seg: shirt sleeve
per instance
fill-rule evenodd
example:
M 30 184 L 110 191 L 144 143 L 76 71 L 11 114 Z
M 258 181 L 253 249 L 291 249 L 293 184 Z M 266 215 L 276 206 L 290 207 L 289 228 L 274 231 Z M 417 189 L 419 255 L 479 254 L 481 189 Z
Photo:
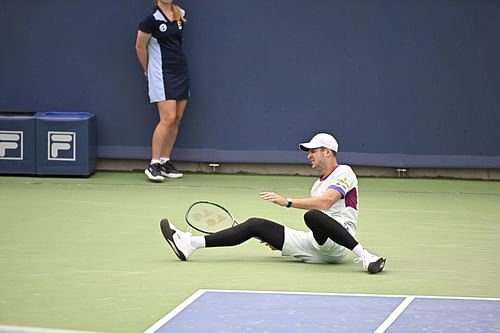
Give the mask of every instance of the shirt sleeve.
M 144 20 L 139 23 L 139 30 L 143 32 L 148 34 L 152 34 L 154 29 L 154 18 L 151 14 L 150 16 L 147 16 Z
M 355 186 L 355 177 L 353 177 L 353 171 L 349 167 L 345 166 L 336 173 L 334 178 L 331 180 L 331 184 L 327 188 L 332 189 L 338 191 L 341 195 L 343 199 L 347 193 Z

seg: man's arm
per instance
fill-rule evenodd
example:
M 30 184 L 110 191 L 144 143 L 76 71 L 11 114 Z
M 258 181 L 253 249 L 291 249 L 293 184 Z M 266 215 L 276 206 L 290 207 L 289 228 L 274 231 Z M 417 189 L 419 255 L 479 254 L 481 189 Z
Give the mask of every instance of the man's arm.
M 334 189 L 328 189 L 321 197 L 297 198 L 291 199 L 292 204 L 291 207 L 309 210 L 310 209 L 314 209 L 327 210 L 336 202 L 341 199 L 342 196 L 340 192 Z M 281 206 L 287 206 L 289 201 L 286 197 L 281 196 L 274 192 L 260 192 L 260 198 L 264 200 L 269 201 Z

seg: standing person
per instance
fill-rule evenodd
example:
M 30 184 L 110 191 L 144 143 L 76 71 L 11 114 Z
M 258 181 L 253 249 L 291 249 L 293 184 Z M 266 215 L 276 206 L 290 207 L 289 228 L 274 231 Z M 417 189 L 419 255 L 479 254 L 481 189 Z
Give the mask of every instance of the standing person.
M 179 178 L 184 175 L 177 170 L 170 160 L 171 153 L 178 134 L 179 126 L 185 110 L 189 96 L 189 74 L 186 56 L 182 48 L 183 32 L 186 21 L 184 10 L 170 0 L 154 0 L 153 12 L 140 22 L 136 42 L 136 50 L 138 58 L 148 82 L 150 103 L 156 103 L 159 115 L 159 121 L 154 130 L 152 141 L 152 159 L 145 173 L 151 181 L 163 181 L 165 177 L 174 178 Z
M 306 263 L 336 263 L 342 260 L 350 250 L 357 256 L 355 263 L 362 263 L 364 269 L 373 274 L 382 271 L 385 265 L 386 259 L 372 254 L 367 250 L 354 238 L 358 219 L 358 179 L 349 165 L 338 165 L 336 157 L 338 146 L 337 142 L 332 135 L 325 133 L 318 133 L 310 141 L 299 145 L 300 149 L 307 152 L 307 156 L 313 169 L 321 170 L 321 175 L 311 187 L 311 196 L 306 198 L 286 198 L 274 192 L 260 192 L 260 198 L 283 207 L 304 209 L 308 211 L 304 215 L 304 220 L 309 231 L 298 231 L 277 223 L 261 218 L 251 218 L 244 222 L 235 226 L 207 236 L 193 236 L 189 233 L 179 231 L 168 219 L 164 219 L 160 222 L 161 232 L 180 260 L 187 260 L 194 250 L 205 247 L 217 247 L 238 245 L 252 238 L 258 238 L 268 245 L 273 249 L 281 250 L 282 256 L 292 256 Z

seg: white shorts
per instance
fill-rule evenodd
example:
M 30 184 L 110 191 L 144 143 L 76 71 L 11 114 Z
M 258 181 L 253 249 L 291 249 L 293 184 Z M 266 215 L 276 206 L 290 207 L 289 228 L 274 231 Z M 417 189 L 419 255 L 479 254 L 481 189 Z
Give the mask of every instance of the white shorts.
M 294 257 L 306 263 L 338 263 L 343 259 L 349 251 L 348 249 L 334 242 L 329 237 L 323 245 L 319 245 L 313 237 L 312 231 L 304 232 L 306 231 L 300 231 L 285 227 L 285 238 L 281 255 Z

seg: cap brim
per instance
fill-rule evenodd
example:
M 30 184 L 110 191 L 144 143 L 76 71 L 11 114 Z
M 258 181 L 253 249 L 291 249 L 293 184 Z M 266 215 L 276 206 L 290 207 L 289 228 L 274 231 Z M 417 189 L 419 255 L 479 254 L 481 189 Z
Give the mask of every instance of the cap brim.
M 307 151 L 311 149 L 318 148 L 320 147 L 316 147 L 310 143 L 301 143 L 300 145 L 299 143 L 299 148 L 303 151 Z

